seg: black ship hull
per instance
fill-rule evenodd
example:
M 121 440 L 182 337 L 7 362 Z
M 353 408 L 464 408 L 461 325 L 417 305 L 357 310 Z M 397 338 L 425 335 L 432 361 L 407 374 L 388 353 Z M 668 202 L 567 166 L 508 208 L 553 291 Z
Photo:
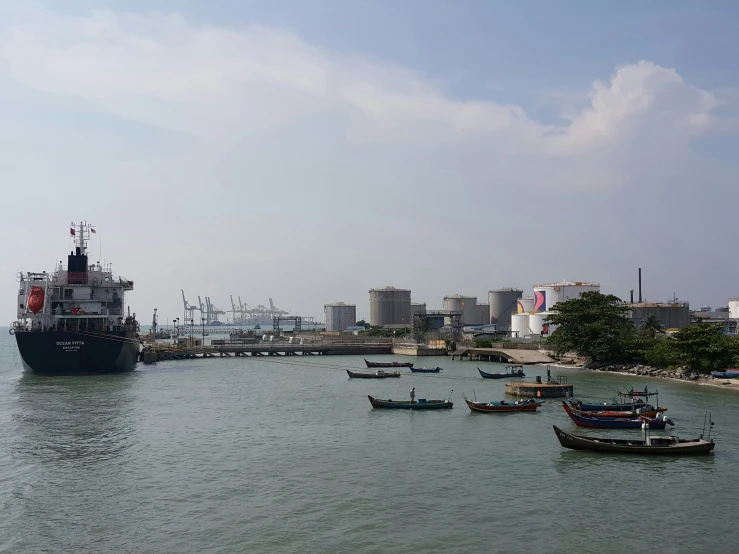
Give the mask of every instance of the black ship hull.
M 28 370 L 40 375 L 91 375 L 117 373 L 133 371 L 138 358 L 139 344 L 133 331 L 113 331 L 102 333 L 51 331 L 49 332 L 21 332 L 15 334 L 18 348 L 24 367 Z

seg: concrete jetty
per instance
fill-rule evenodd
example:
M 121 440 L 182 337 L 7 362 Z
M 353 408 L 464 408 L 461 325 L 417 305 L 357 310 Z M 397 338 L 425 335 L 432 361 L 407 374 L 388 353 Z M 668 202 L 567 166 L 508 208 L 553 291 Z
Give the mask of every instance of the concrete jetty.
M 507 362 L 520 365 L 541 364 L 550 364 L 554 362 L 552 358 L 538 350 L 524 349 L 488 348 L 462 348 L 451 355 L 454 360 L 456 356 L 461 360 L 466 357 L 471 360 L 475 359 L 480 360 L 503 362 Z
M 392 353 L 392 343 L 346 343 L 338 342 L 320 342 L 312 344 L 282 343 L 273 343 L 265 342 L 254 344 L 227 343 L 215 345 L 180 346 L 176 345 L 158 345 L 144 348 L 141 352 L 139 358 L 143 363 L 154 363 L 158 361 L 200 358 L 243 357 L 252 356 L 339 355 L 375 355 Z

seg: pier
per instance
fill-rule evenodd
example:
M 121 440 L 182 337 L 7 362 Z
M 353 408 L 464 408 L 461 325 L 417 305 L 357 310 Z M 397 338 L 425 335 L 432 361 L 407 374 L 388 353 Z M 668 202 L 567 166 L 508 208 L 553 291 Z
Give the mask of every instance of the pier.
M 555 361 L 549 356 L 537 350 L 528 349 L 486 348 L 463 348 L 452 354 L 452 359 L 458 357 L 461 361 L 465 356 L 472 360 L 476 357 L 477 360 L 482 360 L 498 362 L 506 362 L 520 365 L 541 364 L 550 364 Z
M 248 344 L 237 342 L 224 341 L 219 344 L 186 346 L 166 344 L 162 344 L 146 347 L 140 352 L 139 359 L 145 363 L 155 363 L 159 361 L 201 358 L 245 357 L 258 356 L 288 356 L 343 355 L 376 355 L 392 353 L 392 345 L 390 341 L 378 342 L 322 341 L 304 344 L 284 342 L 260 342 Z
M 542 382 L 538 377 L 536 382 L 513 381 L 505 384 L 505 393 L 513 396 L 529 398 L 545 398 L 572 397 L 574 389 L 573 385 L 568 384 L 566 377 L 560 376 L 556 381 L 552 380 Z

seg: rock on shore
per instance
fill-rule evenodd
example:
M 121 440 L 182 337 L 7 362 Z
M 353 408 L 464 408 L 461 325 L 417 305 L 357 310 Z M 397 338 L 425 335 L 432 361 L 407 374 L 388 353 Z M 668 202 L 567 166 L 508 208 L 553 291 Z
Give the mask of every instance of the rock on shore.
M 619 372 L 642 376 L 669 378 L 690 381 L 709 381 L 716 382 L 721 380 L 716 379 L 709 374 L 689 370 L 683 367 L 672 369 L 665 369 L 639 364 L 599 364 L 589 363 L 584 366 L 585 369 L 589 369 L 597 371 L 608 371 Z

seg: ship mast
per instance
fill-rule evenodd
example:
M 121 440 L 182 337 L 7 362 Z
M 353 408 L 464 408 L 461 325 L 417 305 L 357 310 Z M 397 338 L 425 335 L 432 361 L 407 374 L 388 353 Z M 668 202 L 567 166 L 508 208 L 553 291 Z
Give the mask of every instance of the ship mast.
M 75 234 L 75 238 L 76 246 L 80 248 L 81 255 L 86 255 L 86 245 L 89 240 L 90 232 L 92 225 L 85 222 L 80 222 L 76 230 Z M 75 223 L 71 223 L 71 228 L 75 228 Z

